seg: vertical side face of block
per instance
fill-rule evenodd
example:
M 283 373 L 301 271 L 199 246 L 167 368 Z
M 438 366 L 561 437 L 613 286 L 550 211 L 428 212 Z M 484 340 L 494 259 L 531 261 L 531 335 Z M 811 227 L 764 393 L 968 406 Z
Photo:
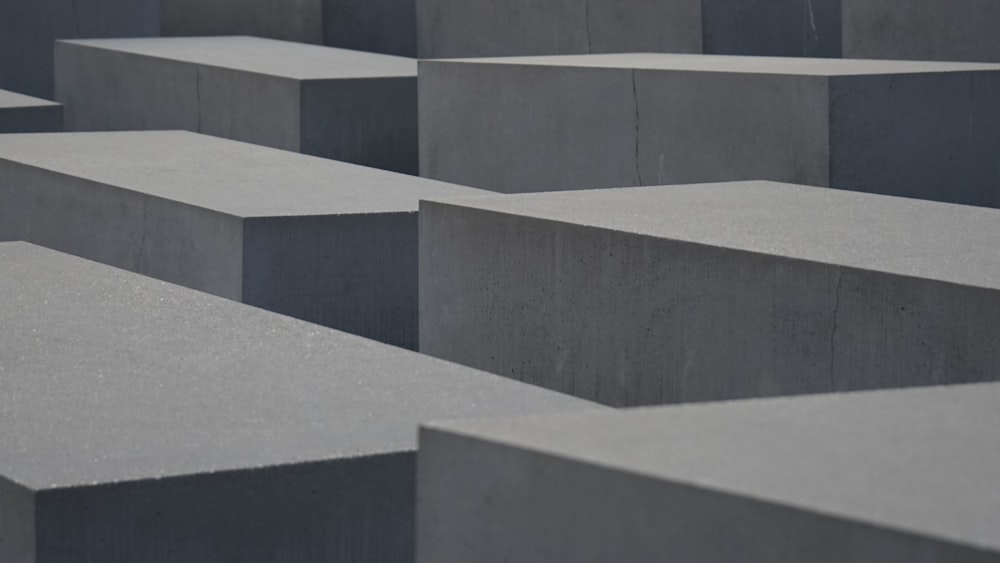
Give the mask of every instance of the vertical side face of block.
M 636 109 L 631 69 L 558 68 L 523 65 L 420 62 L 419 76 L 420 104 L 420 172 L 422 176 L 502 192 L 521 192 L 632 185 L 639 183 L 636 164 Z
M 68 43 L 56 43 L 55 56 L 56 99 L 64 104 L 66 131 L 184 129 L 198 132 L 199 125 L 198 72 L 196 66 L 152 57 L 142 56 Z
M 46 106 L 11 108 L 0 108 L 0 133 L 58 132 L 63 130 L 63 107 L 56 105 Z
M 991 0 L 840 0 L 843 5 L 843 37 L 845 57 L 859 58 L 1000 62 L 1000 35 L 996 32 L 1000 24 L 1000 4 Z
M 245 221 L 245 252 L 243 301 L 249 304 L 405 348 L 415 349 L 417 345 L 417 219 L 416 213 L 388 213 L 322 217 L 296 217 L 252 218 Z
M 475 561 L 483 563 L 572 561 L 579 563 L 599 563 L 608 561 L 710 563 L 770 563 L 880 561 L 896 563 L 946 561 L 985 563 L 996 560 L 994 553 L 887 528 L 881 528 L 791 506 L 760 501 L 574 459 L 427 428 L 421 430 L 418 460 L 417 560 L 444 563 Z
M 323 41 L 321 0 L 160 0 L 162 15 L 162 31 L 164 36 L 197 36 L 246 35 L 317 44 Z
M 676 0 L 672 1 L 644 0 L 623 3 L 617 0 L 560 0 L 541 3 L 530 0 L 516 0 L 500 4 L 489 0 L 418 0 L 417 5 L 417 37 L 419 58 L 571 54 L 621 52 L 701 52 L 701 6 L 699 0 Z
M 222 137 L 296 152 L 300 150 L 301 122 L 300 81 L 224 68 L 195 65 L 190 65 L 196 76 L 197 108 L 197 123 L 195 131 Z
M 35 540 L 35 511 L 34 496 L 30 491 L 0 477 L 0 560 L 9 563 L 36 563 Z
M 323 41 L 325 45 L 361 51 L 382 53 L 408 57 L 416 57 L 416 0 L 323 0 Z
M 829 391 L 830 340 L 837 275 L 830 269 L 791 261 L 774 263 L 741 253 L 565 224 L 425 203 L 421 210 L 421 352 L 612 406 L 630 406 Z
M 703 0 L 704 38 L 704 53 L 711 54 L 772 56 L 840 57 L 841 53 L 841 0 Z
M 635 74 L 637 147 L 641 185 L 654 185 L 716 181 L 765 179 L 820 186 L 829 185 L 829 127 L 827 78 L 820 76 L 661 71 L 636 70 Z
M 54 490 L 40 493 L 38 509 L 38 562 L 67 563 L 79 561 L 79 554 L 86 553 L 90 560 L 211 563 L 220 561 L 271 562 L 327 561 L 334 562 L 373 561 L 412 561 L 415 457 L 411 452 L 321 463 Z
M 831 186 L 885 194 L 989 207 L 1000 207 L 1000 161 L 994 156 L 1000 152 L 1000 107 L 995 103 L 1000 95 L 1000 72 L 943 72 L 900 75 L 875 75 L 831 78 Z
M 0 5 L 0 87 L 44 98 L 51 98 L 53 94 L 52 62 L 53 58 L 53 40 L 63 38 L 155 36 L 159 33 L 159 2 L 155 0 L 94 0 L 82 3 L 65 0 L 35 0 L 28 2 L 5 2 Z
M 832 389 L 848 391 L 916 386 L 945 385 L 998 380 L 996 367 L 1000 354 L 995 343 L 1000 342 L 1000 302 L 997 291 L 915 278 L 842 268 L 833 294 L 835 306 L 830 313 L 830 363 L 828 367 Z
M 0 240 L 23 240 L 114 266 L 232 299 L 239 299 L 241 294 L 242 250 L 242 227 L 238 218 L 81 179 L 0 161 Z
M 615 0 L 587 0 L 583 2 L 587 47 L 582 53 L 645 52 L 702 53 L 702 18 L 700 0 L 675 0 L 668 2 L 656 0 L 644 0 L 625 3 Z
M 301 118 L 301 153 L 308 154 L 393 171 L 415 175 L 418 169 L 417 128 L 417 77 L 399 77 L 395 78 L 373 78 L 306 81 L 302 83 Z
M 995 380 L 996 343 L 1000 340 L 1000 303 L 994 291 L 607 230 L 427 202 L 421 206 L 420 341 L 423 353 L 612 406 L 630 406 Z

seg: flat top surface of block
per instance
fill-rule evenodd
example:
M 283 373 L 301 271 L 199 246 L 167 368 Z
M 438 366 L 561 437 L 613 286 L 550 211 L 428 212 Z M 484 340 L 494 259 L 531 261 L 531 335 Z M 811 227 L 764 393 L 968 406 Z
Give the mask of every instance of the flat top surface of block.
M 0 135 L 0 160 L 12 161 L 241 217 L 322 215 L 364 213 L 415 212 L 421 198 L 486 194 L 491 193 L 466 187 L 184 131 L 153 131 L 149 132 L 115 132 Z
M 997 523 L 1000 519 L 1000 426 L 1000 383 L 853 394 L 760 400 L 561 415 L 435 423 L 428 426 L 497 443 L 700 488 L 731 493 L 835 516 L 864 521 L 1000 550 Z
M 57 102 L 34 97 L 21 94 L 5 90 L 0 90 L 0 109 L 11 108 L 36 107 L 40 107 L 59 106 Z
M 1000 262 L 995 245 L 1000 238 L 1000 210 L 764 181 L 720 183 L 522 194 L 449 200 L 442 203 L 503 213 L 732 249 L 996 289 L 1000 289 Z
M 880 74 L 900 74 L 969 71 L 1000 71 L 999 64 L 877 60 L 784 57 L 768 57 L 643 53 L 624 53 L 619 54 L 564 55 L 517 57 L 499 57 L 475 59 L 441 59 L 439 61 L 478 64 L 499 64 L 635 69 L 681 71 L 828 76 Z
M 390 77 L 414 77 L 417 71 L 416 60 L 408 58 L 246 36 L 226 36 L 222 37 L 169 37 L 122 39 L 68 40 L 62 42 L 116 51 L 218 67 L 301 80 Z
M 0 243 L 0 429 L 0 476 L 35 490 L 298 463 L 414 450 L 418 423 L 435 419 L 594 407 L 590 403 L 523 384 L 24 243 Z

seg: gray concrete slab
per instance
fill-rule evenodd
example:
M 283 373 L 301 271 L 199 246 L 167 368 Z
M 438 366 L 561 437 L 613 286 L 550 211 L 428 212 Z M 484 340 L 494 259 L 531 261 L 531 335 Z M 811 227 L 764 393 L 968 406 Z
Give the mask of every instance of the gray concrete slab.
M 995 250 L 1000 231 L 1000 211 L 852 192 L 765 182 L 727 183 L 515 195 L 421 202 L 420 216 L 420 350 L 428 354 L 615 406 L 628 406 L 996 380 L 1000 375 L 1000 261 Z
M 12 92 L 0 90 L 0 133 L 54 132 L 62 130 L 63 126 L 62 106 L 57 103 Z
M 841 56 L 840 0 L 647 0 L 624 3 L 611 0 L 561 0 L 542 3 L 522 0 L 500 4 L 486 0 L 417 0 L 418 52 L 422 58 L 573 54 L 622 52 L 659 52 L 781 56 Z
M 614 0 L 562 0 L 543 2 L 516 0 L 500 4 L 489 0 L 417 0 L 418 51 L 421 58 L 518 56 L 628 52 L 666 52 L 788 57 L 833 57 L 1000 62 L 1000 42 L 995 31 L 1000 23 L 1000 9 L 994 0 L 645 0 L 625 3 Z
M 1000 94 L 1000 64 L 640 54 L 596 55 L 421 61 L 419 81 L 420 169 L 423 176 L 503 192 L 519 192 L 718 181 L 765 179 L 993 207 L 1000 206 L 1000 108 L 993 102 Z
M 638 51 L 700 53 L 702 49 L 701 0 L 642 0 L 625 3 L 614 0 L 556 0 L 544 2 L 529 0 L 513 0 L 501 3 L 485 0 L 416 0 L 417 50 L 420 58 L 566 54 Z
M 416 91 L 416 63 L 413 59 L 250 37 L 174 37 L 170 38 L 122 39 L 59 42 L 56 47 L 56 99 L 65 105 L 67 130 L 123 130 L 182 129 L 406 173 L 417 172 Z
M 248 35 L 410 57 L 416 57 L 415 0 L 267 0 L 163 0 L 163 36 L 178 36 Z
M 451 197 L 481 193 L 474 189 L 187 132 L 176 131 L 39 134 L 0 136 L 0 240 L 24 240 L 317 323 L 412 349 L 417 345 L 417 210 L 420 197 Z
M 113 37 L 135 37 L 160 35 L 160 0 L 89 0 L 85 2 L 74 0 L 22 0 L 0 2 L 0 88 L 46 98 L 53 97 L 53 41 L 62 38 Z
M 0 421 L 0 552 L 8 563 L 100 561 L 412 561 L 416 425 L 430 419 L 524 413 L 595 407 L 588 403 L 177 286 L 24 243 L 0 243 Z
M 1000 500 L 995 484 L 1000 477 L 1000 440 L 994 430 L 1000 422 L 1000 384 L 976 385 L 642 409 L 615 412 L 489 419 L 429 424 L 421 429 L 418 466 L 418 561 L 450 562 L 653 561 L 746 563 L 876 561 L 907 563 L 915 561 L 1000 562 Z
M 846 57 L 897 59 L 985 61 L 1000 62 L 1000 35 L 996 32 L 1000 24 L 1000 5 L 991 0 L 840 0 L 843 5 L 843 50 Z

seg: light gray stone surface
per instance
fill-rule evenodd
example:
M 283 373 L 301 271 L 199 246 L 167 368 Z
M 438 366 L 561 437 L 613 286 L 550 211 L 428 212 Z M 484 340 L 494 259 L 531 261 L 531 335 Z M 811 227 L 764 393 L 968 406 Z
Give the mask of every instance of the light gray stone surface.
M 421 202 L 420 217 L 420 350 L 428 354 L 615 406 L 627 406 L 994 380 L 1000 378 L 1000 263 L 995 246 L 1000 234 L 1000 211 L 764 181 L 498 196 Z
M 416 90 L 416 62 L 411 59 L 251 37 L 172 37 L 58 42 L 56 49 L 56 99 L 65 105 L 67 130 L 118 130 L 183 129 L 400 172 L 417 172 Z
M 62 108 L 60 104 L 51 101 L 2 90 L 0 90 L 0 133 L 52 132 L 61 131 L 63 127 Z
M 1000 423 L 1000 384 L 988 384 L 608 412 L 477 420 L 429 424 L 422 428 L 418 457 L 418 562 L 648 562 L 746 563 L 875 561 L 886 562 L 994 562 L 1000 560 L 1000 496 L 995 485 L 1000 477 L 1000 439 L 994 430 Z
M 474 189 L 187 132 L 178 131 L 39 134 L 0 136 L 0 240 L 25 240 L 182 285 L 412 349 L 417 345 L 417 210 L 420 197 L 448 197 L 484 193 Z
M 53 97 L 53 41 L 62 38 L 156 36 L 160 30 L 160 0 L 11 0 L 0 2 L 0 88 L 46 98 Z
M 0 551 L 6 563 L 54 563 L 88 561 L 201 562 L 234 561 L 411 561 L 417 424 L 430 419 L 594 408 L 592 404 L 28 244 L 0 244 L 0 470 Z
M 951 63 L 642 54 L 599 55 L 420 61 L 420 167 L 422 176 L 503 192 L 520 192 L 715 181 L 768 179 L 994 207 L 1000 204 L 1000 106 L 993 102 L 1000 94 L 1000 65 Z
M 163 34 L 169 36 L 248 35 L 382 53 L 411 57 L 416 57 L 415 0 L 163 0 Z
M 981 61 L 1000 62 L 1000 4 L 994 0 L 839 0 L 843 5 L 843 44 L 844 56 L 862 58 Z

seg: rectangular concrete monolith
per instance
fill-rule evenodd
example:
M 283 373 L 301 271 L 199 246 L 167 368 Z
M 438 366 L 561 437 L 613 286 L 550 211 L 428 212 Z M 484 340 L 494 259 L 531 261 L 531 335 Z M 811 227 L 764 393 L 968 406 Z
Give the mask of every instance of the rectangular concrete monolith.
M 419 198 L 481 194 L 479 190 L 187 132 L 142 132 L 68 133 L 0 136 L 0 240 L 25 240 L 292 316 L 408 348 L 417 346 L 417 211 Z
M 428 354 L 614 406 L 629 406 L 997 380 L 1000 376 L 1000 263 L 995 246 L 1000 234 L 1000 213 L 996 210 L 770 182 L 726 183 L 510 195 L 422 202 L 420 214 L 420 350 Z
M 173 37 L 169 38 L 121 39 L 59 42 L 56 47 L 56 99 L 65 105 L 67 131 L 183 129 L 287 150 L 406 173 L 417 172 L 416 89 L 416 61 L 406 58 L 251 37 Z
M 86 260 L 23 243 L 0 244 L 0 479 L 0 559 L 7 563 L 75 563 L 81 561 L 214 562 L 330 561 L 412 562 L 415 494 L 415 452 L 418 423 L 433 419 L 525 413 L 594 407 L 581 401 Z
M 521 192 L 737 180 L 773 180 L 992 207 L 1000 206 L 1000 104 L 1000 65 L 958 63 L 641 54 L 424 61 L 420 62 L 420 169 L 423 176 L 504 192 Z
M 1000 561 L 996 523 L 1000 517 L 1000 498 L 993 492 L 1000 475 L 1000 439 L 994 430 L 1000 422 L 1000 384 L 977 385 L 643 409 L 618 412 L 513 417 L 428 424 L 421 431 L 418 458 L 418 561 L 441 563 L 518 561 L 524 563 L 559 561 L 594 563 L 606 561 L 704 563 L 776 563 L 866 561 L 894 562 L 933 561 L 980 563 Z

